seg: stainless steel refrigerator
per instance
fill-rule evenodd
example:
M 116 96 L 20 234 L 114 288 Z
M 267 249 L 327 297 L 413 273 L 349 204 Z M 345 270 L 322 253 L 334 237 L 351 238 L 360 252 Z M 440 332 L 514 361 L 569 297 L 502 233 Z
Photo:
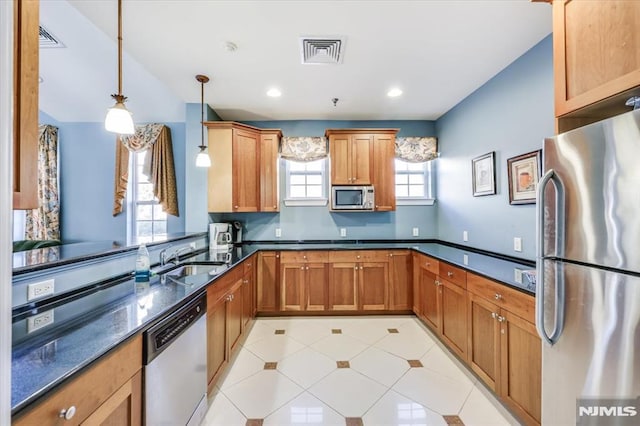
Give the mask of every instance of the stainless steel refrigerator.
M 636 110 L 544 140 L 543 161 L 544 173 L 537 188 L 537 268 L 536 325 L 542 339 L 542 425 L 606 424 L 625 425 L 640 424 L 640 414 L 637 399 L 640 395 L 640 110 Z

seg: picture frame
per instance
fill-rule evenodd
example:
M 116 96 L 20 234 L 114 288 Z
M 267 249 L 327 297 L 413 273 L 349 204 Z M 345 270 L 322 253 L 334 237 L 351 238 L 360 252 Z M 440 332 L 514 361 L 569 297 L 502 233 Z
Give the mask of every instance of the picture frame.
M 472 183 L 473 195 L 474 197 L 490 195 L 496 195 L 495 155 L 495 152 L 493 151 L 472 159 Z
M 507 159 L 509 190 L 509 201 L 511 205 L 536 204 L 536 191 L 538 182 L 541 176 L 542 166 L 541 162 L 542 150 L 538 150 Z

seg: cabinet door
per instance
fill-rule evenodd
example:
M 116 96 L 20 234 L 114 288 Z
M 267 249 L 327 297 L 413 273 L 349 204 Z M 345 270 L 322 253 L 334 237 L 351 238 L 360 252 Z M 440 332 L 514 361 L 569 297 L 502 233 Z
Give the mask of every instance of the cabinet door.
M 421 301 L 420 302 L 421 309 L 426 325 L 433 329 L 437 334 L 441 334 L 442 330 L 442 290 L 440 282 L 432 272 L 421 266 L 419 268 L 419 287 Z
M 142 372 L 138 371 L 135 375 L 104 402 L 101 406 L 82 422 L 81 425 L 102 425 L 106 426 L 110 425 L 117 426 L 138 426 L 142 424 Z
M 395 182 L 395 136 L 391 135 L 374 135 L 373 146 L 373 161 L 372 180 L 375 190 L 375 211 L 392 211 L 396 209 Z
M 359 264 L 358 268 L 359 298 L 362 310 L 384 310 L 388 309 L 389 290 L 388 267 L 388 262 L 364 262 Z
M 501 311 L 502 318 L 500 331 L 501 335 L 501 376 L 499 390 L 499 394 L 510 407 L 530 424 L 540 424 L 541 420 L 541 341 L 537 333 L 535 325 L 505 310 Z
M 253 297 L 253 293 L 252 289 L 253 285 L 253 280 L 252 273 L 247 273 L 243 276 L 242 293 L 243 308 L 242 317 L 242 328 L 243 332 L 248 326 L 253 317 L 253 305 L 252 301 Z
M 233 174 L 233 212 L 257 212 L 259 204 L 259 181 L 258 177 L 259 171 L 259 143 L 260 135 L 256 132 L 234 129 L 233 138 L 233 164 L 232 168 Z
M 226 322 L 227 314 L 227 303 L 224 299 L 213 305 L 207 306 L 207 366 L 208 392 L 211 393 L 218 376 L 222 372 L 228 361 L 227 340 L 227 326 Z
M 553 2 L 554 65 L 556 116 L 560 116 L 640 85 L 640 38 L 635 30 L 640 20 L 640 2 L 620 0 L 593 1 L 563 0 Z M 624 103 L 624 98 L 619 101 Z
M 275 212 L 279 211 L 279 166 L 278 157 L 279 137 L 277 133 L 261 133 L 260 154 L 259 160 L 260 162 L 260 174 L 259 178 L 260 186 L 260 211 L 267 212 Z
M 35 0 L 14 1 L 14 51 L 15 55 L 14 68 L 14 99 L 13 112 L 14 116 L 13 165 L 13 209 L 33 209 L 38 207 L 37 191 L 38 145 L 39 49 L 39 1 Z
M 281 263 L 281 273 L 280 271 L 281 281 L 280 292 L 281 298 L 280 305 L 282 311 L 301 311 L 305 309 L 304 302 L 305 272 L 305 264 L 297 263 Z
M 257 312 L 276 312 L 278 309 L 277 299 L 278 301 L 278 286 L 279 282 L 278 278 L 279 264 L 279 252 L 260 252 L 258 256 L 257 281 L 256 286 L 257 293 L 256 298 Z
M 331 167 L 331 185 L 345 185 L 352 184 L 351 177 L 350 139 L 348 135 L 331 135 L 329 140 Z
M 439 277 L 442 301 L 442 337 L 452 350 L 458 354 L 462 359 L 466 358 L 467 346 L 467 303 L 466 290 Z
M 468 292 L 468 361 L 471 367 L 485 382 L 489 387 L 495 391 L 499 382 L 500 372 L 500 359 L 499 355 L 500 347 L 500 328 L 498 320 L 500 311 L 499 307 L 485 299 Z
M 239 279 L 234 285 L 226 300 L 227 306 L 227 332 L 228 340 L 227 339 L 229 355 L 230 354 L 235 351 L 243 330 L 242 324 L 243 318 L 243 306 L 242 279 Z
M 329 288 L 329 310 L 358 310 L 357 268 L 357 264 L 349 262 L 347 263 L 334 263 L 330 265 Z
M 310 263 L 305 266 L 306 305 L 306 311 L 326 311 L 328 308 L 328 265 L 324 263 Z
M 372 167 L 373 163 L 372 157 L 373 147 L 373 135 L 367 134 L 356 134 L 351 136 L 351 183 L 359 185 L 367 185 L 371 184 Z
M 409 252 L 394 251 L 389 254 L 389 282 L 390 294 L 389 309 L 394 310 L 411 310 L 413 305 L 413 293 L 411 262 L 411 256 Z

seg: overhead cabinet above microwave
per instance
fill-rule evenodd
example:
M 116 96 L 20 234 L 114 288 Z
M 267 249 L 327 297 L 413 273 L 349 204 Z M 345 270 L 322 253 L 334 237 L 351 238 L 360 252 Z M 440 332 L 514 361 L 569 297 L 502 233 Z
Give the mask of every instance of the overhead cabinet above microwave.
M 399 129 L 327 129 L 325 135 L 329 140 L 331 179 L 331 185 L 372 185 L 375 189 L 375 204 L 372 210 L 379 211 L 390 211 L 395 210 L 395 137 Z

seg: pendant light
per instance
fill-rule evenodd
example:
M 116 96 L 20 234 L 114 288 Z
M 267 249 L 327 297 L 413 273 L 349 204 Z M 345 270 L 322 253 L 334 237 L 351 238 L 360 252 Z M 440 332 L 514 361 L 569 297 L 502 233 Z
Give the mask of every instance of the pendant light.
M 127 109 L 124 104 L 127 98 L 122 95 L 122 0 L 118 0 L 118 93 L 110 96 L 116 100 L 115 105 L 109 109 L 105 121 L 105 127 L 106 131 L 127 135 L 135 134 L 135 128 L 131 114 Z
M 205 144 L 204 135 L 204 84 L 208 82 L 209 78 L 204 75 L 196 75 L 196 80 L 201 83 L 201 145 L 199 145 L 200 151 L 196 157 L 196 167 L 201 167 L 206 168 L 211 167 L 211 161 L 209 156 L 207 152 L 206 153 L 207 147 Z

